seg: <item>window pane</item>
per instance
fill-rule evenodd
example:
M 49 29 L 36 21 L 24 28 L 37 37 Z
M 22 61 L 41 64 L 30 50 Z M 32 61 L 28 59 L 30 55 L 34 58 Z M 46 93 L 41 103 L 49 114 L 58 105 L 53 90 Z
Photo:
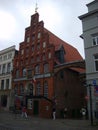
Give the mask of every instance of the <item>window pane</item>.
M 7 68 L 7 69 L 8 74 L 11 70 L 11 63 L 8 63 Z
M 40 73 L 40 66 L 38 65 L 36 65 L 35 69 L 35 73 L 38 74 Z
M 97 70 L 98 72 L 98 61 L 95 61 L 96 72 Z
M 4 80 L 1 80 L 1 89 L 4 90 Z
M 47 81 L 45 81 L 44 86 L 44 96 L 47 97 L 48 97 L 48 85 Z
M 6 89 L 9 89 L 9 79 L 6 79 Z
M 31 42 L 30 41 L 30 37 L 27 37 L 27 43 Z
M 44 73 L 50 72 L 49 71 L 49 64 L 44 64 Z
M 4 63 L 3 66 L 2 73 L 5 73 L 5 69 L 6 65 Z
M 26 69 L 24 67 L 23 72 L 23 76 L 26 76 Z
M 40 82 L 38 82 L 37 85 L 37 89 L 36 94 L 37 96 L 41 95 L 41 89 Z

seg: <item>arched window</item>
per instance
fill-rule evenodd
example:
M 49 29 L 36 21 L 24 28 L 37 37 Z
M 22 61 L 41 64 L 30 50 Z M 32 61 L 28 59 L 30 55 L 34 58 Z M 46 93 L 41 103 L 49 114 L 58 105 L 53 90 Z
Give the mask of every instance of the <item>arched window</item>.
M 33 84 L 30 83 L 28 87 L 28 91 L 29 95 L 33 95 Z
M 24 93 L 24 88 L 23 84 L 20 84 L 20 95 L 23 95 Z
M 15 83 L 14 90 L 15 95 L 18 95 L 18 85 L 16 84 Z
M 50 72 L 49 71 L 49 65 L 50 64 L 46 63 L 44 65 L 44 73 Z
M 19 78 L 19 70 L 17 68 L 16 73 L 16 78 Z
M 36 94 L 37 96 L 41 95 L 41 86 L 40 82 L 37 82 L 37 87 Z
M 52 57 L 50 50 L 48 53 L 48 58 L 51 59 L 51 55 Z
M 23 78 L 25 75 L 26 77 L 26 68 L 23 68 L 22 73 Z
M 48 97 L 48 82 L 46 80 L 44 83 L 44 97 Z
M 40 60 L 40 56 L 38 54 L 36 58 L 37 62 L 41 61 Z
M 35 74 L 39 74 L 40 72 L 40 65 L 36 65 L 35 68 Z
M 44 60 L 46 60 L 46 57 L 44 52 L 42 58 Z

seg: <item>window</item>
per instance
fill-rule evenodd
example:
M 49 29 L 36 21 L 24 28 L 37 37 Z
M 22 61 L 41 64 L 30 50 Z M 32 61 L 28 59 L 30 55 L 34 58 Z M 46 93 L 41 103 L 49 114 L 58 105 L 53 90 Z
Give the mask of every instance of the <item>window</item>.
M 11 63 L 8 63 L 7 66 L 7 72 L 9 73 L 11 70 Z
M 32 35 L 32 41 L 36 40 L 35 39 L 35 35 Z
M 23 95 L 24 93 L 24 89 L 23 84 L 20 84 L 20 95 Z
M 29 52 L 29 48 L 26 48 L 26 54 L 30 53 Z
M 95 70 L 98 71 L 98 54 L 94 55 L 95 66 Z
M 1 80 L 1 90 L 4 90 L 4 80 Z
M 8 59 L 12 58 L 12 53 L 9 53 L 8 55 Z
M 34 45 L 32 45 L 32 53 L 34 50 Z
M 0 56 L 0 61 L 2 61 L 2 56 Z
M 29 43 L 30 41 L 30 37 L 27 37 L 26 42 Z
M 4 55 L 4 60 L 7 60 L 7 55 Z
M 40 56 L 38 54 L 37 56 L 37 62 L 41 61 L 40 60 Z
M 47 97 L 48 97 L 48 84 L 46 80 L 44 83 L 44 96 Z
M 35 67 L 35 73 L 38 74 L 40 73 L 40 67 L 41 66 L 37 65 Z
M 6 89 L 9 89 L 9 79 L 6 79 Z
M 22 48 L 21 53 L 22 56 L 24 54 L 24 50 Z
M 93 45 L 98 45 L 98 36 L 94 36 L 96 37 L 93 37 Z
M 42 57 L 43 61 L 44 60 L 46 59 L 45 52 Z
M 36 94 L 37 96 L 41 95 L 41 86 L 40 82 L 37 82 L 37 87 Z
M 40 43 L 37 43 L 37 50 L 41 49 L 40 48 Z
M 47 63 L 45 64 L 44 65 L 44 73 L 50 72 L 49 71 L 49 64 Z
M 15 95 L 18 95 L 18 85 L 16 84 L 14 88 Z
M 48 57 L 50 60 L 51 56 L 51 52 L 48 53 Z
M 2 73 L 5 73 L 5 69 L 6 65 L 4 64 L 3 63 Z
M 28 70 L 27 77 L 30 78 L 32 77 L 32 70 Z
M 25 75 L 26 77 L 26 69 L 24 67 L 22 73 L 24 78 Z
M 1 73 L 1 64 L 0 66 L 0 75 Z
M 38 39 L 40 39 L 41 35 L 40 31 L 38 34 Z
M 34 63 L 34 57 L 31 57 L 31 63 Z
M 43 48 L 47 47 L 46 46 L 46 42 L 43 42 Z
M 19 78 L 19 70 L 16 70 L 16 78 Z

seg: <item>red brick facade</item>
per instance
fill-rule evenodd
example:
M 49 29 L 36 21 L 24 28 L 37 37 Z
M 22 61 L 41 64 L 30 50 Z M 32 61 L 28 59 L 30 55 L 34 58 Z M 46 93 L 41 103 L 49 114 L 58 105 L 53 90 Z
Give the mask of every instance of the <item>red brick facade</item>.
M 83 104 L 78 101 L 81 100 L 80 95 L 80 87 L 81 87 L 80 83 L 78 79 L 79 75 L 78 74 L 80 73 L 70 70 L 64 70 L 63 79 L 59 79 L 59 76 L 60 72 L 56 74 L 54 74 L 54 67 L 59 64 L 59 65 L 64 63 L 67 62 L 73 62 L 78 60 L 82 60 L 82 58 L 76 49 L 63 41 L 46 29 L 45 30 L 43 21 L 39 21 L 39 15 L 40 14 L 36 13 L 35 14 L 31 16 L 31 22 L 29 27 L 25 29 L 25 35 L 24 40 L 20 45 L 18 55 L 15 57 L 14 61 L 13 80 L 13 87 L 15 94 L 15 98 L 16 100 L 20 99 L 20 108 L 22 105 L 26 105 L 29 114 L 35 115 L 43 117 L 51 117 L 53 103 L 57 109 L 58 116 L 60 117 L 60 112 L 65 106 L 71 109 L 75 109 L 79 109 L 82 105 Z M 73 100 L 70 100 L 70 96 L 68 99 L 63 96 L 67 94 L 67 90 L 69 95 L 72 91 L 74 91 L 73 92 L 72 96 Z M 77 90 L 79 90 L 77 92 L 73 90 L 73 88 Z M 58 100 L 58 101 L 54 103 L 54 101 Z M 76 102 L 75 106 L 74 107 L 75 100 Z M 72 108 L 71 108 L 71 104 L 72 104 Z

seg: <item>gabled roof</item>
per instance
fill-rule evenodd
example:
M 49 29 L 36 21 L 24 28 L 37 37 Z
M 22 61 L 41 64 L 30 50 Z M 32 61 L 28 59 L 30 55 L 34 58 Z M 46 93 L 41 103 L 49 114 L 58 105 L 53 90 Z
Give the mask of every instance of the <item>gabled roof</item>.
M 45 28 L 44 27 L 44 31 L 48 33 L 49 35 L 49 43 L 54 45 L 55 46 L 55 50 L 56 50 L 60 47 L 59 46 L 63 45 L 63 46 L 65 50 L 65 56 L 64 57 L 66 62 L 71 62 L 79 60 L 83 60 L 82 56 L 80 54 L 77 49 L 65 42 L 55 35 Z

